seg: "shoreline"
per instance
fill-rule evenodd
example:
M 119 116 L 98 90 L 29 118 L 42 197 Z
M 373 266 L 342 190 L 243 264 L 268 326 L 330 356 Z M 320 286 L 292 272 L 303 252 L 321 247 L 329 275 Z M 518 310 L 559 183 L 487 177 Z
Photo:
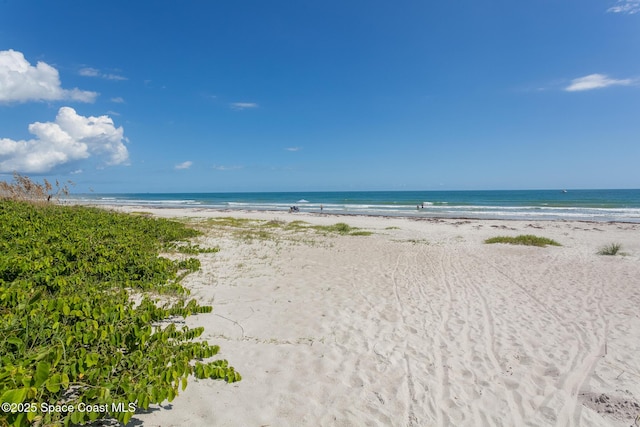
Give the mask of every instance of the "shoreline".
M 348 214 L 382 216 L 494 219 L 533 220 L 577 220 L 616 221 L 640 223 L 640 190 L 578 190 L 568 193 L 546 190 L 468 191 L 446 191 L 435 193 L 424 191 L 319 192 L 312 194 L 308 192 L 244 193 L 184 193 L 79 195 L 73 199 L 81 203 L 147 206 L 153 208 L 176 207 L 232 210 L 288 211 L 290 207 L 297 206 L 300 210 L 315 213 Z
M 406 218 L 253 211 L 232 211 L 118 206 L 115 210 L 135 212 L 141 210 L 163 218 L 190 219 L 206 233 L 195 243 L 221 248 L 216 254 L 199 255 L 203 270 L 186 277 L 183 284 L 200 303 L 213 305 L 213 312 L 186 318 L 188 327 L 205 326 L 204 340 L 221 346 L 221 353 L 243 376 L 243 381 L 230 385 L 195 379 L 172 403 L 133 417 L 144 424 L 164 426 L 227 426 L 250 425 L 310 426 L 535 425 L 628 426 L 640 411 L 640 317 L 640 242 L 637 238 L 640 224 L 592 222 L 442 219 L 426 220 Z M 563 246 L 543 248 L 484 243 L 484 239 L 498 235 L 532 234 L 555 239 Z M 338 221 L 373 233 L 369 236 L 344 236 L 317 232 L 311 227 L 333 225 Z M 621 242 L 625 256 L 597 256 L 598 248 L 613 241 Z M 307 229 L 286 227 L 291 221 L 305 221 Z M 222 219 L 229 217 L 251 220 L 232 224 Z
M 146 211 L 184 211 L 189 213 L 206 212 L 210 212 L 229 213 L 232 217 L 234 213 L 243 214 L 302 215 L 300 216 L 336 217 L 371 218 L 394 219 L 402 219 L 418 221 L 459 220 L 477 221 L 540 222 L 544 223 L 561 222 L 568 223 L 572 222 L 596 224 L 617 224 L 640 225 L 640 219 L 636 221 L 606 220 L 596 220 L 553 218 L 547 219 L 541 218 L 521 219 L 523 218 L 493 217 L 448 216 L 421 216 L 400 214 L 396 215 L 373 214 L 369 215 L 360 213 L 342 213 L 307 211 L 301 211 L 293 213 L 288 211 L 282 210 L 232 209 L 223 209 L 211 207 L 186 207 L 138 205 L 125 205 L 103 204 L 81 203 L 73 203 L 70 205 L 77 205 L 116 210 L 120 210 L 124 212 Z

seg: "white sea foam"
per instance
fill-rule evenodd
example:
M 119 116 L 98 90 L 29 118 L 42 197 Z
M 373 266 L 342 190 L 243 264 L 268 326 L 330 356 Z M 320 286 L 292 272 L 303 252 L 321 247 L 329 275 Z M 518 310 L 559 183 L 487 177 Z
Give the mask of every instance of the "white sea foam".
M 438 201 L 425 201 L 424 206 L 413 204 L 406 204 L 347 203 L 337 203 L 311 202 L 306 199 L 300 199 L 296 202 L 288 202 L 277 200 L 254 201 L 244 200 L 226 200 L 219 198 L 212 200 L 192 198 L 171 198 L 165 199 L 141 196 L 130 198 L 119 196 L 85 196 L 74 197 L 71 202 L 123 205 L 187 207 L 198 206 L 203 208 L 262 211 L 288 211 L 290 206 L 300 204 L 299 208 L 303 212 L 333 214 L 344 214 L 382 216 L 392 216 L 452 218 L 558 220 L 618 221 L 633 222 L 640 222 L 640 208 L 613 208 L 570 206 L 553 206 L 549 205 L 525 206 L 455 205 Z

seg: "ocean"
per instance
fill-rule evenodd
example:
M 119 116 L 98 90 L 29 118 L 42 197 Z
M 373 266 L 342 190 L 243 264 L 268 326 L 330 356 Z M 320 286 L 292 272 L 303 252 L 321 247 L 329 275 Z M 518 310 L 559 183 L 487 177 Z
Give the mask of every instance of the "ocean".
M 164 193 L 124 194 L 83 194 L 71 196 L 69 201 L 86 204 L 95 204 L 183 208 L 209 208 L 232 211 L 237 210 L 277 211 L 288 212 L 294 205 L 302 212 L 335 214 L 435 218 L 509 219 L 516 220 L 568 220 L 640 223 L 640 190 L 620 190 L 515 190 L 493 191 L 374 191 L 340 192 L 275 192 L 245 193 Z

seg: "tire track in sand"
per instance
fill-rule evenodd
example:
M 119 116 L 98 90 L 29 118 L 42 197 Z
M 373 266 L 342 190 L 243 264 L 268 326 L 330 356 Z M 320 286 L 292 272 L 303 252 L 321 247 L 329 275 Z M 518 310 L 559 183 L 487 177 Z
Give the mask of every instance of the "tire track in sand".
M 401 251 L 396 258 L 395 264 L 391 272 L 390 277 L 392 282 L 397 309 L 402 320 L 402 327 L 405 337 L 402 350 L 404 365 L 404 372 L 406 380 L 408 397 L 405 403 L 407 408 L 407 413 L 406 417 L 408 426 L 417 426 L 417 418 L 415 414 L 414 405 L 416 402 L 416 394 L 414 385 L 414 381 L 407 352 L 409 344 L 406 335 L 410 332 L 405 311 L 405 306 L 400 295 L 399 284 L 399 274 L 401 259 L 405 257 L 405 252 Z M 409 264 L 406 260 L 403 264 L 404 273 L 401 277 L 406 277 L 406 273 Z
M 448 362 L 444 351 L 447 347 L 449 315 L 452 311 L 452 293 L 447 283 L 443 292 L 434 292 L 433 283 L 442 284 L 439 280 L 432 281 L 436 274 L 440 274 L 436 268 L 443 263 L 433 261 L 428 247 L 405 244 L 399 252 L 395 247 L 390 253 L 396 256 L 390 276 L 397 311 L 401 320 L 400 331 L 401 338 L 399 342 L 403 356 L 403 370 L 406 378 L 407 402 L 406 425 L 412 426 L 433 425 L 443 426 L 450 425 L 445 402 L 450 401 L 449 390 Z M 413 374 L 415 369 L 427 369 L 430 360 L 433 367 L 436 380 L 431 377 L 426 377 L 420 372 L 417 377 Z M 428 384 L 432 384 L 434 389 L 430 390 Z
M 563 407 L 560 409 L 558 417 L 558 425 L 566 425 L 571 427 L 580 426 L 580 418 L 583 405 L 577 401 L 577 397 L 591 373 L 594 371 L 597 364 L 606 353 L 606 348 L 607 324 L 601 302 L 602 296 L 602 289 L 599 289 L 598 296 L 596 296 L 596 288 L 592 286 L 587 296 L 583 299 L 582 310 L 587 311 L 589 307 L 595 306 L 597 312 L 594 317 L 590 320 L 590 327 L 588 332 L 586 328 L 580 328 L 576 325 L 573 327 L 580 336 L 585 344 L 589 338 L 598 342 L 584 357 L 577 366 L 572 367 L 571 372 L 562 383 L 562 389 L 571 397 L 565 400 Z M 597 329 L 601 331 L 602 337 L 598 339 Z
M 498 352 L 496 341 L 495 320 L 490 306 L 487 299 L 473 279 L 469 280 L 474 276 L 467 272 L 467 268 L 458 262 L 454 263 L 452 254 L 449 253 L 446 260 L 448 269 L 454 273 L 454 279 L 465 289 L 475 295 L 474 300 L 479 303 L 481 312 L 482 330 L 482 337 L 489 361 L 492 367 L 498 375 L 504 370 L 497 356 Z M 520 402 L 516 400 L 515 392 L 512 387 L 504 381 L 504 378 L 500 378 L 503 386 L 507 403 L 512 420 L 511 425 L 517 426 L 524 425 L 523 417 L 524 415 L 522 406 Z M 456 260 L 467 257 L 472 254 L 460 255 L 456 254 Z M 466 272 L 460 275 L 460 271 Z
M 506 295 L 510 291 L 514 296 L 518 294 L 531 301 L 538 311 L 548 316 L 554 323 L 549 325 L 564 331 L 563 336 L 565 340 L 569 338 L 571 343 L 563 342 L 567 358 L 560 371 L 566 374 L 559 377 L 555 387 L 537 407 L 545 408 L 552 402 L 559 391 L 563 392 L 562 405 L 555 412 L 555 425 L 570 426 L 579 426 L 582 407 L 577 400 L 577 396 L 598 362 L 603 351 L 605 334 L 607 326 L 602 308 L 594 294 L 595 290 L 593 286 L 589 288 L 589 293 L 578 293 L 577 297 L 582 299 L 581 304 L 583 311 L 588 306 L 596 308 L 597 312 L 588 322 L 590 327 L 581 327 L 578 319 L 568 319 L 557 312 L 563 308 L 548 305 L 522 284 L 489 259 L 485 258 L 481 259 L 472 253 L 466 254 L 491 268 L 496 273 L 506 279 L 512 286 L 504 289 Z M 556 279 L 561 282 L 571 282 L 575 277 L 568 278 L 561 276 Z
M 435 408 L 437 417 L 437 424 L 440 426 L 449 425 L 449 415 L 444 407 L 446 402 L 450 400 L 448 362 L 442 349 L 447 349 L 450 337 L 448 336 L 450 315 L 452 311 L 452 296 L 451 285 L 447 278 L 444 260 L 444 255 L 446 251 L 441 250 L 437 261 L 430 263 L 434 277 L 439 278 L 444 288 L 444 296 L 445 304 L 440 307 L 440 322 L 434 338 L 434 346 L 436 359 L 435 364 L 435 371 L 438 381 L 438 401 Z
M 431 359 L 432 376 L 423 377 L 415 384 L 411 393 L 425 392 L 421 395 L 415 394 L 414 403 L 422 397 L 421 414 L 424 420 L 422 425 L 434 425 L 441 426 L 456 425 L 464 415 L 457 407 L 458 403 L 451 397 L 452 363 L 451 345 L 457 348 L 459 338 L 453 330 L 462 323 L 461 335 L 465 337 L 463 348 L 469 349 L 468 338 L 469 330 L 468 323 L 461 321 L 459 311 L 454 309 L 454 290 L 455 282 L 448 279 L 444 252 L 441 247 L 421 246 L 414 246 L 406 252 L 398 266 L 402 265 L 402 274 L 396 274 L 395 281 L 398 298 L 406 300 L 402 305 L 404 312 L 403 319 L 407 328 L 417 339 L 417 348 L 409 341 L 407 351 L 407 367 L 411 367 L 410 355 L 419 360 L 427 361 Z M 466 316 L 468 305 L 464 303 Z M 456 326 L 451 323 L 455 319 Z
M 424 388 L 425 393 L 422 397 L 422 425 L 448 426 L 484 420 L 483 425 L 493 425 L 492 420 L 483 413 L 477 414 L 463 407 L 469 408 L 468 402 L 478 397 L 477 387 L 469 381 L 475 378 L 474 369 L 467 363 L 469 356 L 474 353 L 471 324 L 482 326 L 481 316 L 483 312 L 476 302 L 476 297 L 467 286 L 461 286 L 464 270 L 452 261 L 452 257 L 447 248 L 428 246 L 413 247 L 397 260 L 393 281 L 399 307 L 403 312 L 404 329 L 417 336 L 419 348 L 414 348 L 411 342 L 406 343 L 407 367 L 411 368 L 410 355 L 423 360 L 431 360 L 432 372 L 426 379 L 423 375 L 409 391 L 415 403 L 420 396 L 414 394 Z M 479 320 L 474 322 L 470 321 L 472 306 Z

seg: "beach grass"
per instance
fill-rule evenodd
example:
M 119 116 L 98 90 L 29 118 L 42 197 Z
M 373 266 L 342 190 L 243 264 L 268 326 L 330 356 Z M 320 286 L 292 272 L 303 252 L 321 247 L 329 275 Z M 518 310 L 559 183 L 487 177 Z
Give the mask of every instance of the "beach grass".
M 152 214 L 151 212 L 143 211 L 132 211 L 131 210 L 130 215 L 136 215 L 149 217 L 153 215 Z
M 599 255 L 603 255 L 614 256 L 618 254 L 623 254 L 619 252 L 622 246 L 620 243 L 611 243 L 601 248 L 597 253 Z
M 517 245 L 535 246 L 540 247 L 545 247 L 548 245 L 557 246 L 561 246 L 561 244 L 553 240 L 548 238 L 531 235 L 520 235 L 515 237 L 507 236 L 500 236 L 487 239 L 485 241 L 486 244 L 503 243 Z
M 312 232 L 317 234 L 326 235 L 334 234 L 356 236 L 370 236 L 372 232 L 353 227 L 345 223 L 338 223 L 331 225 L 312 225 L 307 222 L 301 220 L 297 220 L 289 222 L 278 220 L 260 220 L 226 217 L 220 218 L 209 218 L 204 224 L 209 229 L 215 228 L 224 231 L 229 231 L 236 238 L 247 241 L 260 240 L 270 240 L 287 238 L 291 233 L 295 234 Z M 280 231 L 282 233 L 275 234 L 276 231 Z
M 359 229 L 360 228 L 352 227 L 345 223 L 336 223 L 336 224 L 325 226 L 320 226 L 320 225 L 309 227 L 315 230 L 322 233 L 333 233 L 342 235 L 361 236 L 368 236 L 372 234 L 372 232 Z
M 222 227 L 234 227 L 232 228 L 246 227 L 253 223 L 259 222 L 256 220 L 240 218 L 232 217 L 220 217 L 218 218 L 208 218 L 206 222 L 211 225 Z

